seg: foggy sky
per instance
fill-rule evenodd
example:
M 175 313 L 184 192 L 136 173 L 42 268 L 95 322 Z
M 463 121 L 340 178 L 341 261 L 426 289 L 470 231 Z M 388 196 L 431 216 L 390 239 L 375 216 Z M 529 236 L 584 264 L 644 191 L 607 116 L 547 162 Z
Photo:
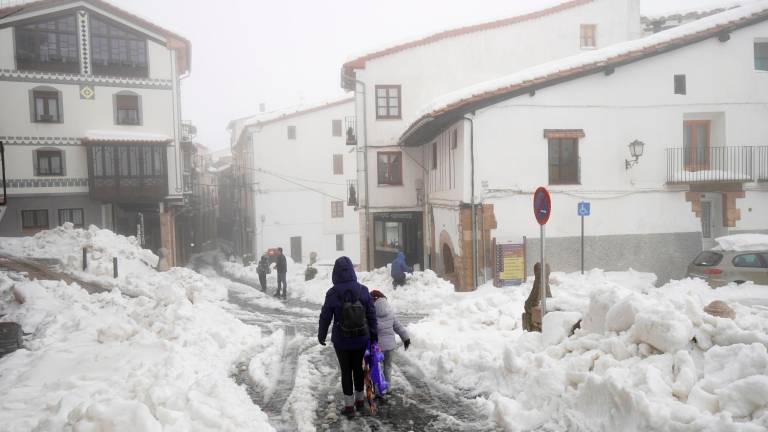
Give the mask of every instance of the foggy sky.
M 198 126 L 198 141 L 212 149 L 227 147 L 230 140 L 225 128 L 229 120 L 257 113 L 259 103 L 265 103 L 268 110 L 281 108 L 343 94 L 338 82 L 341 64 L 353 56 L 432 32 L 468 24 L 502 18 L 560 3 L 566 0 L 481 0 L 465 1 L 443 0 L 221 0 L 217 1 L 183 0 L 107 0 L 116 5 L 190 39 L 192 44 L 192 74 L 182 82 L 182 117 Z M 641 0 L 643 13 L 731 4 L 739 0 Z

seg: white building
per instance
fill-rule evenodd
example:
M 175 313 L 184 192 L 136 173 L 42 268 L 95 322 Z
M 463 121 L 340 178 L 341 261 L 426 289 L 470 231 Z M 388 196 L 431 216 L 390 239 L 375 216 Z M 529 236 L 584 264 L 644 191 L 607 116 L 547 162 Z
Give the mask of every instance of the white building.
M 359 177 L 359 188 L 361 192 L 361 225 L 371 227 L 360 231 L 369 258 L 363 261 L 364 266 L 381 266 L 391 262 L 397 250 L 402 248 L 409 263 L 433 268 L 436 251 L 422 248 L 433 234 L 424 229 L 431 217 L 426 208 L 424 198 L 428 192 L 425 188 L 424 177 L 428 162 L 422 150 L 398 146 L 398 139 L 407 126 L 416 119 L 420 109 L 435 97 L 471 84 L 493 78 L 552 60 L 638 38 L 641 34 L 639 5 L 638 0 L 570 0 L 556 6 L 497 21 L 454 29 L 371 53 L 347 62 L 342 69 L 342 82 L 345 89 L 355 91 L 361 151 L 358 164 L 367 174 Z M 445 179 L 452 184 L 456 179 Z
M 246 250 L 261 254 L 271 248 L 283 247 L 284 253 L 297 262 L 308 263 L 312 252 L 321 260 L 332 260 L 341 255 L 349 256 L 356 264 L 360 259 L 358 217 L 354 210 L 357 196 L 356 185 L 356 149 L 354 145 L 354 103 L 351 97 L 346 97 L 317 105 L 282 111 L 265 113 L 249 118 L 235 121 L 230 124 L 233 138 L 233 155 L 243 181 L 243 203 L 248 208 L 243 218 L 246 222 Z
M 717 14 L 655 35 L 566 58 L 448 93 L 426 104 L 399 139 L 404 151 L 425 156 L 425 210 L 430 216 L 432 239 L 424 246 L 439 252 L 436 269 L 465 281 L 470 268 L 456 263 L 471 262 L 471 227 L 465 209 L 474 203 L 482 208 L 477 229 L 480 249 L 493 256 L 486 241 L 491 231 L 500 241 L 529 239 L 526 255 L 529 272 L 539 253 L 539 228 L 533 216 L 532 195 L 537 186 L 548 186 L 554 204 L 547 230 L 547 254 L 554 270 L 573 271 L 580 267 L 580 222 L 576 205 L 581 201 L 591 202 L 592 214 L 586 218 L 586 268 L 627 269 L 656 272 L 662 280 L 682 277 L 690 260 L 718 236 L 742 232 L 768 232 L 768 116 L 768 2 L 764 1 Z M 481 279 L 493 277 L 492 260 L 480 257 Z M 643 156 L 632 158 L 629 143 L 644 142 Z
M 180 122 L 179 80 L 189 72 L 190 43 L 182 37 L 100 0 L 43 0 L 0 9 L 0 140 L 5 145 L 8 195 L 7 209 L 0 223 L 0 236 L 26 235 L 67 222 L 86 227 L 93 224 L 131 235 L 142 234 L 147 247 L 157 250 L 162 247 L 175 252 L 174 207 L 184 203 L 179 143 L 181 139 Z

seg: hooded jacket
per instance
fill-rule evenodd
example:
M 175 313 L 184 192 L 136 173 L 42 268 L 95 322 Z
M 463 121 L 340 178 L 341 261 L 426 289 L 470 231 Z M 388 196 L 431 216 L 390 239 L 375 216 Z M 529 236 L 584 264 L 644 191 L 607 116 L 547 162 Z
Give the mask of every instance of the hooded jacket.
M 389 351 L 395 349 L 396 345 L 396 341 L 395 334 L 399 335 L 402 341 L 404 341 L 410 338 L 405 328 L 399 322 L 392 307 L 388 302 L 387 299 L 382 297 L 374 301 L 376 311 L 378 336 L 379 340 L 379 346 L 382 351 Z
M 327 336 L 329 326 L 333 323 L 331 340 L 335 349 L 340 351 L 364 349 L 370 340 L 377 340 L 377 322 L 374 304 L 367 287 L 358 283 L 352 262 L 348 257 L 343 256 L 336 260 L 332 274 L 333 287 L 328 290 L 320 313 L 318 332 L 318 341 L 325 341 Z M 354 297 L 359 299 L 365 309 L 369 331 L 368 335 L 349 338 L 340 335 L 339 324 L 343 304 L 343 300 L 350 291 Z
M 401 279 L 405 277 L 405 272 L 410 272 L 413 270 L 406 265 L 405 256 L 403 252 L 398 252 L 396 257 L 392 263 L 391 268 L 391 277 L 395 279 Z

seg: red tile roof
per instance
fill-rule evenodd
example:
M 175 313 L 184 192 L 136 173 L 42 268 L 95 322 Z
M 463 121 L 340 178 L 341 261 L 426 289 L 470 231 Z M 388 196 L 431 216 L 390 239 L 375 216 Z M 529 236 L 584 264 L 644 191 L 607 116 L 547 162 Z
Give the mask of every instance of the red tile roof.
M 571 0 L 548 8 L 533 12 L 490 22 L 462 27 L 441 32 L 420 39 L 394 46 L 368 54 L 347 62 L 343 66 L 344 71 L 351 76 L 354 69 L 365 69 L 367 61 L 393 54 L 413 48 L 432 43 L 445 39 L 482 31 L 494 29 L 536 19 L 557 13 L 593 2 L 595 0 Z
M 138 26 L 163 36 L 166 38 L 166 46 L 170 49 L 176 51 L 178 68 L 181 73 L 189 72 L 191 59 L 191 44 L 189 40 L 181 36 L 155 24 L 143 18 L 115 6 L 103 0 L 83 0 L 83 1 L 124 19 Z M 40 0 L 13 6 L 0 8 L 0 19 L 7 18 L 17 14 L 49 8 L 76 2 L 76 0 Z

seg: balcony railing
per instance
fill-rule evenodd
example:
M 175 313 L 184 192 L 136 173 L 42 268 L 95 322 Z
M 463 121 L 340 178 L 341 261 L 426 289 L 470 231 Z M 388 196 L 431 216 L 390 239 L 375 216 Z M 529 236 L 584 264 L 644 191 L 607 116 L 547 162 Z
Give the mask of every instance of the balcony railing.
M 757 180 L 764 180 L 768 175 L 768 147 L 732 146 L 722 147 L 686 148 L 672 148 L 666 149 L 667 173 L 667 183 L 695 183 L 708 182 L 712 183 L 725 182 L 751 182 Z
M 357 139 L 356 118 L 353 116 L 346 116 L 345 119 L 345 125 L 346 145 L 357 145 Z
M 355 178 L 354 180 L 347 180 L 347 205 L 350 206 L 357 207 L 359 203 L 359 197 L 358 182 Z

